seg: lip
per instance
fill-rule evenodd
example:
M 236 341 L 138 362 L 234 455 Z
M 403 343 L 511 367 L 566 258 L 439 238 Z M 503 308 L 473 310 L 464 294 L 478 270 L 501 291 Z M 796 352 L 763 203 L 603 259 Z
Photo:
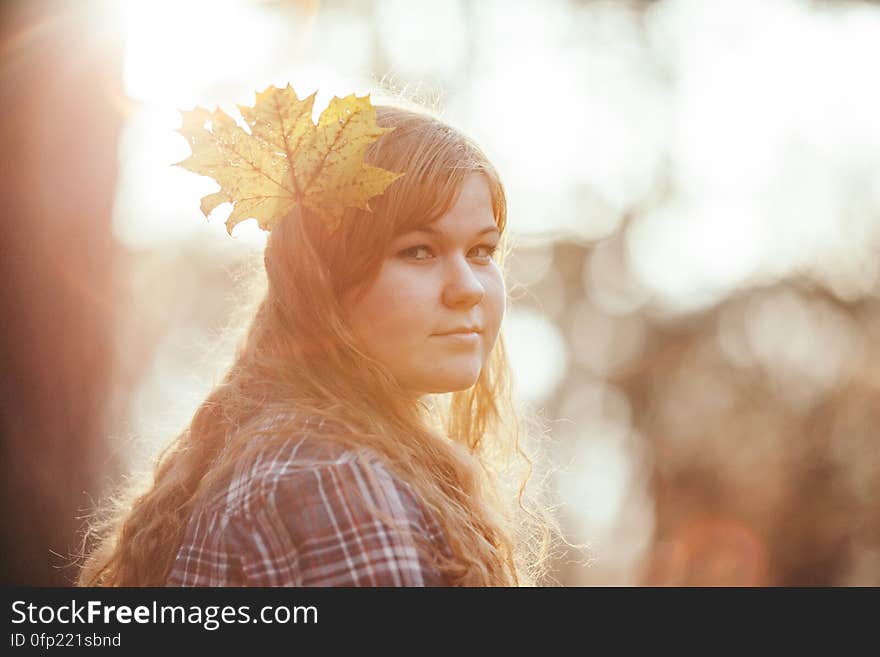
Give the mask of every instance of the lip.
M 480 330 L 475 327 L 463 327 L 451 331 L 440 333 L 434 334 L 442 336 L 455 335 L 480 334 Z
M 435 334 L 435 337 L 440 337 L 450 342 L 466 345 L 471 345 L 478 344 L 480 340 L 480 333 L 476 331 L 458 331 L 441 334 Z

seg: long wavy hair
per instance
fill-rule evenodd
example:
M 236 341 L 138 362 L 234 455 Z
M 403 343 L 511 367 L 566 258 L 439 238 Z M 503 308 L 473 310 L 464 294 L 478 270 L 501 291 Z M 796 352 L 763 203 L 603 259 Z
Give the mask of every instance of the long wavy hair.
M 344 292 L 375 280 L 390 241 L 412 227 L 442 217 L 454 204 L 469 172 L 480 172 L 489 184 L 495 219 L 503 237 L 498 262 L 502 269 L 509 242 L 504 230 L 507 214 L 505 191 L 496 169 L 477 144 L 427 109 L 393 104 L 377 104 L 377 121 L 381 126 L 395 128 L 370 146 L 365 158 L 369 164 L 406 173 L 370 203 L 372 212 L 349 208 L 336 232 L 330 235 L 321 217 L 296 210 L 271 231 L 263 254 L 268 286 L 228 372 L 197 409 L 189 425 L 159 455 L 149 487 L 112 494 L 84 525 L 79 586 L 163 586 L 198 500 L 265 444 L 265 416 L 327 418 L 344 429 L 331 437 L 350 448 L 368 447 L 381 456 L 400 479 L 409 483 L 443 528 L 452 556 L 429 555 L 450 584 L 472 586 L 536 586 L 546 577 L 559 528 L 539 484 L 526 490 L 538 452 L 526 444 L 538 421 L 514 403 L 503 335 L 498 338 L 475 384 L 466 390 L 429 396 L 419 402 L 407 397 L 384 365 L 365 354 L 343 318 L 340 301 Z M 294 424 L 276 422 L 273 435 L 279 442 L 290 436 Z

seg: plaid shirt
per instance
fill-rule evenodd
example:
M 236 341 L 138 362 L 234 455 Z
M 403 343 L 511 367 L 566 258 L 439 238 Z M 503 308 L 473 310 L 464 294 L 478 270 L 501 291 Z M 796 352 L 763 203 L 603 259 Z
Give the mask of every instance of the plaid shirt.
M 297 434 L 260 451 L 255 461 L 244 471 L 237 471 L 224 489 L 205 496 L 194 511 L 166 583 L 167 586 L 444 586 L 439 572 L 418 553 L 412 536 L 385 522 L 363 502 L 363 498 L 412 532 L 422 535 L 431 548 L 450 554 L 442 529 L 417 498 L 409 485 L 396 478 L 372 450 L 359 451 L 368 458 L 359 461 L 355 452 L 320 436 L 326 423 L 306 420 Z

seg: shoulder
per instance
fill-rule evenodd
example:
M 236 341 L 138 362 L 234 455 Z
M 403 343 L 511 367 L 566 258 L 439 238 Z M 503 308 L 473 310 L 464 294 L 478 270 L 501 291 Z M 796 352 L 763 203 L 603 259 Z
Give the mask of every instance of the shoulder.
M 335 441 L 327 434 L 337 428 L 308 422 L 301 431 L 259 452 L 258 458 L 233 483 L 229 492 L 238 499 L 230 505 L 229 530 L 232 542 L 245 558 L 249 579 L 265 586 L 277 581 L 295 581 L 305 585 L 380 585 L 398 586 L 439 584 L 439 577 L 424 553 L 447 550 L 441 529 L 409 484 L 399 478 L 379 455 L 367 448 L 352 449 Z
M 247 431 L 248 446 L 234 461 L 226 477 L 217 481 L 204 493 L 201 506 L 227 516 L 249 513 L 254 505 L 262 502 L 282 480 L 288 480 L 298 472 L 344 464 L 356 458 L 356 452 L 331 439 L 329 435 L 342 429 L 330 421 L 311 417 L 301 417 L 290 414 L 285 416 L 275 415 L 256 419 L 239 431 Z
M 214 504 L 225 508 L 229 515 L 246 515 L 252 512 L 255 504 L 283 501 L 284 497 L 292 494 L 318 492 L 333 496 L 359 492 L 370 497 L 378 495 L 384 500 L 389 496 L 413 496 L 411 487 L 394 474 L 384 459 L 373 450 L 365 446 L 352 447 L 334 438 L 345 431 L 344 427 L 330 420 L 311 418 L 272 418 L 260 422 L 261 427 L 272 440 L 262 440 L 258 434 L 251 456 L 237 464 L 225 489 L 213 500 Z

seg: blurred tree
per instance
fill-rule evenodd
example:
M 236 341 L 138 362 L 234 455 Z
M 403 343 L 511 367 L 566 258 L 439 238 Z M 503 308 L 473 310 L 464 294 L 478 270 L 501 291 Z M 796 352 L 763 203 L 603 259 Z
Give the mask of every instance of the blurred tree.
M 100 35 L 94 3 L 3 2 L 0 17 L 2 89 L 0 136 L 3 151 L 2 202 L 5 211 L 0 268 L 0 305 L 4 318 L 0 348 L 0 433 L 2 437 L 2 481 L 4 505 L 0 578 L 3 584 L 68 585 L 76 574 L 63 568 L 76 545 L 77 513 L 89 504 L 84 491 L 93 488 L 104 468 L 104 418 L 113 354 L 112 326 L 116 297 L 113 269 L 116 248 L 110 229 L 117 170 L 117 142 L 123 117 L 115 100 L 121 98 L 121 47 L 115 38 Z

